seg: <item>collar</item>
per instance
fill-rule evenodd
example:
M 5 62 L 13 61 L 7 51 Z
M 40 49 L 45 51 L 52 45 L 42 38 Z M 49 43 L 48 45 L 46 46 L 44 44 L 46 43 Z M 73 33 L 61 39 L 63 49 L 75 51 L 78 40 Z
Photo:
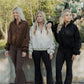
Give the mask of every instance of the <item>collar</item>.
M 40 30 L 39 26 L 38 25 L 37 23 L 37 29 Z M 44 28 L 42 30 L 46 29 L 45 28 L 45 23 L 42 28 Z
M 20 24 L 24 21 L 22 20 L 18 23 Z M 16 23 L 16 18 L 14 21 L 15 25 Z
M 72 19 L 70 22 L 66 27 L 67 27 L 73 23 Z M 63 26 L 64 28 L 65 26 L 65 22 Z

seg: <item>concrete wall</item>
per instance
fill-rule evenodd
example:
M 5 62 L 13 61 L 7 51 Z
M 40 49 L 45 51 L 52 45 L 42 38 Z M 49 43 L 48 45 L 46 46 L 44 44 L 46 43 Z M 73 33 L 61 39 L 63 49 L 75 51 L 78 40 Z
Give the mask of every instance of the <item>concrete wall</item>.
M 0 51 L 0 84 L 7 84 L 8 83 L 9 84 L 10 82 L 13 83 L 14 82 L 15 74 L 14 66 L 10 58 L 11 57 L 6 57 L 4 54 L 5 50 L 1 50 L 3 51 Z M 84 56 L 83 58 L 84 54 L 84 45 L 82 45 L 81 52 L 80 56 L 77 56 L 77 58 L 73 63 L 73 81 L 78 82 L 84 82 L 84 63 L 83 65 L 84 61 Z M 34 65 L 33 60 L 28 59 L 28 55 L 25 59 L 25 62 L 23 67 L 25 74 L 27 82 L 34 82 Z M 56 47 L 56 50 L 55 55 L 52 61 L 52 66 L 53 78 L 55 82 L 55 74 L 56 76 L 55 71 L 55 60 L 57 49 Z M 44 81 L 45 83 L 46 79 L 45 81 L 46 77 L 46 73 L 44 64 L 41 62 L 42 73 Z M 66 69 L 65 64 L 64 62 L 63 71 L 62 69 L 63 75 L 63 79 L 64 81 Z

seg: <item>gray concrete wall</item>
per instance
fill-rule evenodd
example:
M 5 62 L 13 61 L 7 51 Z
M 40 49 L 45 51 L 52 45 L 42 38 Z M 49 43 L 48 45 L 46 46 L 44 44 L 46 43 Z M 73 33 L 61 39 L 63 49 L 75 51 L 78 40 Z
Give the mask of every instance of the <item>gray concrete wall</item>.
M 0 84 L 7 84 L 8 83 L 9 84 L 10 82 L 13 83 L 15 78 L 15 73 L 14 66 L 9 56 L 7 58 L 4 54 L 5 50 L 1 50 L 3 51 L 0 51 Z M 73 81 L 78 82 L 84 82 L 84 63 L 83 65 L 84 61 L 84 45 L 82 45 L 81 52 L 80 56 L 77 56 L 77 58 L 73 63 Z M 27 82 L 33 82 L 34 80 L 34 65 L 33 60 L 28 59 L 28 55 L 25 59 L 25 62 L 23 67 L 25 74 Z M 56 50 L 55 55 L 52 61 L 52 66 L 53 78 L 55 82 L 55 74 L 56 76 L 55 71 L 55 60 L 57 49 L 56 47 Z M 45 80 L 46 78 L 46 73 L 44 64 L 41 62 L 42 73 L 44 81 L 45 82 L 47 81 Z M 66 69 L 65 64 L 67 63 L 64 63 L 63 70 L 62 69 L 63 75 L 63 81 L 65 79 Z

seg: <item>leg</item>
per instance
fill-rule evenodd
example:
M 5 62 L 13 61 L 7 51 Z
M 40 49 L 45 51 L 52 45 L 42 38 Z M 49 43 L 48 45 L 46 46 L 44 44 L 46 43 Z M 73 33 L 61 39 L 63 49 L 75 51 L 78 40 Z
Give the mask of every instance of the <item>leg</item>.
M 65 59 L 64 56 L 63 49 L 59 48 L 58 49 L 58 50 L 56 58 L 56 84 L 63 84 L 62 81 L 62 73 L 61 72 L 63 64 Z
M 34 62 L 35 68 L 35 84 L 42 84 L 43 82 L 41 73 L 40 64 L 41 59 L 40 52 L 38 51 L 33 51 L 33 54 L 32 54 Z
M 16 84 L 25 84 L 26 79 L 25 76 L 24 72 L 22 66 L 23 68 L 23 64 L 25 59 L 26 58 L 22 57 L 22 54 L 21 49 L 17 49 L 17 59 L 16 72 Z
M 15 47 L 11 46 L 10 49 L 9 54 L 11 59 L 14 64 L 14 65 L 16 69 L 16 60 L 17 52 Z
M 49 57 L 49 53 L 48 55 L 47 51 L 42 51 L 42 59 L 45 65 L 47 73 L 47 84 L 53 84 L 52 72 L 51 65 L 51 61 Z
M 10 57 L 11 58 L 13 63 L 15 67 L 15 74 L 16 72 L 16 65 L 17 59 L 16 61 L 17 53 L 16 49 L 13 45 L 12 47 L 11 45 L 9 53 Z M 15 81 L 16 83 L 16 79 L 15 77 Z
M 65 83 L 63 84 L 71 84 L 72 82 L 72 52 L 67 51 L 66 54 L 66 76 Z

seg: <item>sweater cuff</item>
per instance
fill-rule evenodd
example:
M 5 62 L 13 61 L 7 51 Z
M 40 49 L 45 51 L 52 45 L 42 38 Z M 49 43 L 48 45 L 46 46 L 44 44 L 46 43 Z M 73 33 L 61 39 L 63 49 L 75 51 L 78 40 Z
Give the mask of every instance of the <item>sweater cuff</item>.
M 53 55 L 53 53 L 51 53 L 48 55 Z
M 74 50 L 73 53 L 75 55 L 80 55 L 80 51 L 78 50 Z
M 7 51 L 11 50 L 10 49 L 10 44 L 6 44 L 5 49 Z
M 32 52 L 29 52 L 30 55 L 32 55 Z
M 28 47 L 26 46 L 24 47 L 22 47 L 22 52 L 28 52 Z

